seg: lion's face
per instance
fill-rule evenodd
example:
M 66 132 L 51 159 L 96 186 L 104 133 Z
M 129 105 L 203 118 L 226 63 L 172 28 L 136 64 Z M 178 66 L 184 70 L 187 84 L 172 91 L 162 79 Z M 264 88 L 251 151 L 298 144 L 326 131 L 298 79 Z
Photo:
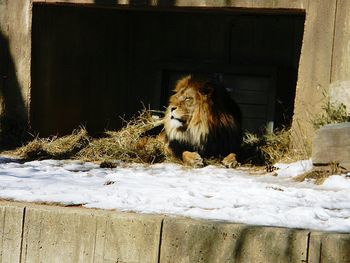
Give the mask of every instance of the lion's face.
M 170 97 L 169 104 L 166 112 L 165 121 L 165 130 L 169 139 L 176 139 L 181 141 L 190 142 L 196 145 L 200 145 L 203 138 L 207 135 L 209 127 L 208 120 L 209 120 L 210 112 L 208 108 L 210 104 L 210 100 L 209 95 L 204 93 L 201 89 L 202 88 L 200 83 L 191 81 L 191 77 L 189 76 L 176 83 L 175 94 Z
M 184 88 L 175 93 L 170 99 L 169 106 L 167 110 L 168 118 L 170 118 L 169 123 L 171 127 L 175 129 L 179 129 L 183 131 L 186 130 L 192 119 L 196 106 L 198 103 L 198 95 L 192 87 Z

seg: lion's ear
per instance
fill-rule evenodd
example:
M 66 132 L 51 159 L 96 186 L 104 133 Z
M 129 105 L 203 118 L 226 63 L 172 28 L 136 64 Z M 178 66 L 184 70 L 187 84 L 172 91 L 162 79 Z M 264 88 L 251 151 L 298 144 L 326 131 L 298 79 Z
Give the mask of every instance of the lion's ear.
M 213 91 L 214 93 L 214 88 L 210 82 L 205 82 L 200 88 L 200 90 L 199 90 L 201 94 L 209 96 L 212 95 Z

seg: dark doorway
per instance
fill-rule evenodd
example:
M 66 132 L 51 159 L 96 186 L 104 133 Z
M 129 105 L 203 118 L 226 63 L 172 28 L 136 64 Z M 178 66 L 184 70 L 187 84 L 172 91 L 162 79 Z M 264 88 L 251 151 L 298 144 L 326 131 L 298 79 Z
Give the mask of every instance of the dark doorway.
M 257 13 L 247 10 L 193 9 L 180 9 L 176 8 L 164 10 L 154 9 L 115 9 L 42 4 L 34 4 L 33 10 L 32 89 L 31 122 L 34 129 L 44 136 L 48 135 L 69 133 L 83 123 L 92 133 L 120 127 L 121 123 L 119 116 L 128 118 L 142 108 L 142 102 L 154 109 L 163 109 L 176 78 L 191 72 L 220 73 L 231 94 L 241 106 L 243 114 L 244 128 L 251 131 L 258 131 L 268 125 L 276 127 L 290 124 L 292 117 L 299 60 L 305 16 L 303 13 L 270 13 L 266 11 Z

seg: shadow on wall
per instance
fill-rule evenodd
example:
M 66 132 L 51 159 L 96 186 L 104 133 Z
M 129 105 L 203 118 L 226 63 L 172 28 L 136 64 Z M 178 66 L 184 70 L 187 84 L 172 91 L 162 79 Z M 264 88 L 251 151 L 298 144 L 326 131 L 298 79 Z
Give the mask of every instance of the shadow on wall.
M 0 104 L 0 150 L 9 149 L 13 148 L 22 144 L 26 133 L 25 132 L 27 125 L 26 113 L 24 101 L 20 90 L 20 86 L 16 76 L 16 72 L 13 60 L 10 54 L 8 39 L 7 39 L 0 30 Z

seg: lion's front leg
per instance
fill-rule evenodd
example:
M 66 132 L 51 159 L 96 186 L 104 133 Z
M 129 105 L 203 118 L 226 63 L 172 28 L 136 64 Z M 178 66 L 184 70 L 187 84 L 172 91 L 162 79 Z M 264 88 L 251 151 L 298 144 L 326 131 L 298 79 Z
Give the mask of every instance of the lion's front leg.
M 238 163 L 236 159 L 236 154 L 232 153 L 231 153 L 225 157 L 222 161 L 222 165 L 223 164 L 228 168 L 235 168 L 238 164 Z
M 184 163 L 186 165 L 194 167 L 199 167 L 203 166 L 203 160 L 201 156 L 196 152 L 184 151 L 182 154 L 182 160 Z

